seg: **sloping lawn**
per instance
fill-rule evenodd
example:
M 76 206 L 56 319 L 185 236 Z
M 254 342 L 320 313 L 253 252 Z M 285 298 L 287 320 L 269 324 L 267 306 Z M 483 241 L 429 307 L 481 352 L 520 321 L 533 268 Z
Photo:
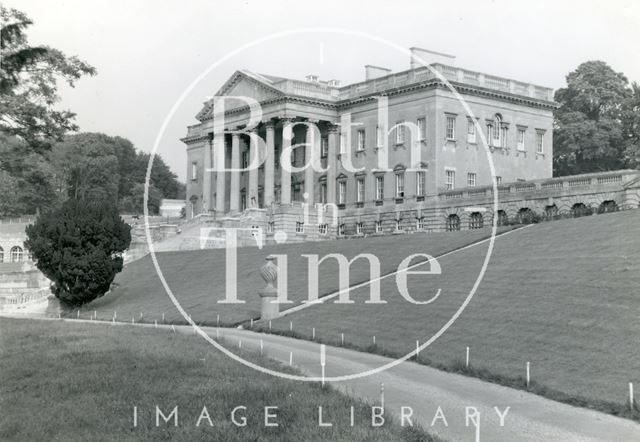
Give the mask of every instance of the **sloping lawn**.
M 332 389 L 306 383 L 282 380 L 257 372 L 222 355 L 200 339 L 160 329 L 39 321 L 0 319 L 0 371 L 2 378 L 0 389 L 0 439 L 22 441 L 80 441 L 99 440 L 112 441 L 206 440 L 233 441 L 264 440 L 295 441 L 368 441 L 433 440 L 417 428 L 401 427 L 389 419 L 383 427 L 371 428 L 370 423 L 370 406 L 356 402 Z M 160 420 L 156 428 L 156 405 L 166 417 L 178 405 L 178 427 Z M 264 406 L 277 406 L 277 427 L 264 427 Z M 318 427 L 318 406 L 323 406 L 323 415 L 335 425 L 331 428 Z M 236 426 L 231 419 L 231 411 L 238 406 L 248 407 L 237 412 L 236 421 L 247 420 L 246 427 Z M 355 405 L 355 427 L 349 425 L 349 409 Z M 214 427 L 205 418 L 196 426 L 205 406 Z M 133 423 L 133 406 L 138 410 L 137 427 Z M 263 358 L 260 363 L 275 368 L 275 363 Z M 244 355 L 255 360 L 255 355 Z
M 574 398 L 584 398 L 582 405 L 590 406 L 600 401 L 612 403 L 611 413 L 626 409 L 629 381 L 640 387 L 640 209 L 626 212 L 544 223 L 512 232 L 498 239 L 486 274 L 475 296 L 457 321 L 435 343 L 420 354 L 421 360 L 446 369 L 461 370 L 464 365 L 466 346 L 470 347 L 471 372 L 502 383 L 524 385 L 526 361 L 531 362 L 531 376 L 537 387 L 553 390 L 548 396 L 570 401 Z M 416 340 L 425 341 L 445 324 L 468 294 L 479 271 L 487 249 L 485 243 L 440 259 L 443 275 L 414 275 L 409 277 L 409 291 L 417 300 L 427 300 L 441 287 L 442 295 L 431 304 L 423 306 L 411 304 L 399 296 L 394 277 L 382 281 L 382 293 L 388 305 L 367 305 L 362 301 L 368 297 L 368 287 L 357 290 L 352 298 L 359 301 L 352 305 L 324 304 L 311 307 L 273 322 L 273 332 L 289 334 L 290 320 L 296 336 L 311 340 L 314 327 L 317 339 L 340 345 L 343 332 L 347 346 L 389 355 L 403 355 L 415 349 Z M 609 405 L 601 404 L 600 409 L 606 410 Z
M 331 253 L 342 253 L 349 259 L 360 253 L 372 253 L 380 259 L 382 274 L 393 271 L 404 258 L 413 253 L 421 252 L 437 255 L 488 237 L 490 229 L 483 230 L 428 234 L 424 233 L 386 236 L 347 240 L 314 242 L 265 247 L 261 250 L 254 247 L 238 248 L 238 262 L 237 287 L 238 299 L 247 302 L 243 304 L 220 304 L 216 302 L 225 298 L 225 251 L 221 249 L 157 253 L 158 261 L 167 281 L 183 308 L 199 323 L 215 325 L 219 314 L 221 325 L 232 325 L 260 316 L 260 299 L 258 293 L 265 285 L 258 271 L 269 254 L 286 254 L 288 258 L 288 297 L 293 303 L 281 308 L 293 306 L 307 298 L 307 261 L 302 254 L 317 254 L 321 257 Z M 151 258 L 147 256 L 128 265 L 116 279 L 117 287 L 110 293 L 81 309 L 81 318 L 87 318 L 96 312 L 98 319 L 111 320 L 115 311 L 118 321 L 131 321 L 132 316 L 138 322 L 142 312 L 142 320 L 147 322 L 160 321 L 164 312 L 166 322 L 185 323 L 167 295 L 154 268 Z M 338 288 L 337 263 L 332 259 L 321 266 L 319 276 L 319 295 L 330 293 Z M 365 260 L 358 260 L 351 268 L 351 283 L 363 282 L 369 278 L 369 268 Z M 77 311 L 67 313 L 68 317 L 76 317 Z

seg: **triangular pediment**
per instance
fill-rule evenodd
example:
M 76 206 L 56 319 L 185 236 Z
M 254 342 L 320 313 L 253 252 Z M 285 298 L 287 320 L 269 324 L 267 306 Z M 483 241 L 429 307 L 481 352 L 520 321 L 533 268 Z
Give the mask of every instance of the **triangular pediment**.
M 255 74 L 248 71 L 236 71 L 224 84 L 215 95 L 217 97 L 250 97 L 258 102 L 262 102 L 285 95 L 273 85 L 271 80 L 258 74 Z M 227 98 L 225 101 L 225 111 L 247 106 L 248 103 L 244 100 L 240 99 Z M 197 115 L 197 119 L 201 120 L 211 115 L 213 101 L 210 100 Z

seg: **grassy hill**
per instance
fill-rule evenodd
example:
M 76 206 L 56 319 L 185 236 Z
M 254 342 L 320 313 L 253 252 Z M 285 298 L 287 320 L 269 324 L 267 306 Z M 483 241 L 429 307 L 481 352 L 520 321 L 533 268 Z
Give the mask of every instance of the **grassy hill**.
M 0 365 L 3 381 L 0 387 L 0 439 L 19 441 L 111 441 L 210 440 L 243 441 L 251 440 L 312 441 L 337 440 L 344 441 L 435 441 L 416 427 L 402 427 L 390 419 L 383 427 L 372 428 L 367 417 L 371 412 L 368 405 L 351 399 L 330 388 L 322 388 L 318 385 L 285 380 L 254 371 L 211 349 L 210 345 L 201 339 L 156 329 L 39 321 L 1 319 L 0 324 L 0 340 L 2 351 Z M 167 417 L 174 407 L 178 406 L 178 426 L 162 423 L 156 428 L 155 413 L 157 405 Z M 264 427 L 264 406 L 277 406 L 277 427 Z M 323 406 L 325 418 L 340 430 L 318 426 L 318 406 Z M 231 420 L 231 411 L 239 405 L 247 408 L 237 413 L 237 420 L 247 419 L 246 427 L 237 427 Z M 243 355 L 258 363 L 280 370 L 287 370 L 271 361 L 251 355 Z M 213 427 L 204 419 L 196 426 L 203 407 L 207 408 Z M 356 426 L 349 426 L 349 406 L 355 406 Z M 133 425 L 133 406 L 138 408 L 138 426 Z
M 437 255 L 485 238 L 490 235 L 490 230 L 481 230 L 450 233 L 398 235 L 348 240 L 319 242 L 273 246 L 266 246 L 261 250 L 255 247 L 238 248 L 238 298 L 246 304 L 226 305 L 217 303 L 225 297 L 225 251 L 221 249 L 156 253 L 159 263 L 167 282 L 185 310 L 189 312 L 197 323 L 215 324 L 219 314 L 221 325 L 231 325 L 260 316 L 260 299 L 257 292 L 266 285 L 258 272 L 268 255 L 274 253 L 288 255 L 288 293 L 293 305 L 298 304 L 307 297 L 307 261 L 300 255 L 314 253 L 321 257 L 327 254 L 338 252 L 350 258 L 364 252 L 372 253 L 379 257 L 383 274 L 396 269 L 398 264 L 409 254 L 419 252 Z M 164 312 L 166 322 L 184 322 L 163 288 L 149 256 L 129 264 L 115 280 L 117 286 L 111 293 L 89 304 L 81 310 L 81 317 L 86 318 L 96 312 L 98 319 L 111 319 L 116 311 L 118 321 L 130 321 L 132 317 L 149 322 L 161 319 Z M 337 264 L 332 260 L 321 266 L 319 295 L 338 289 Z M 351 282 L 355 283 L 367 280 L 369 276 L 368 264 L 360 259 L 351 268 Z M 71 318 L 76 316 L 76 311 L 68 313 Z
M 526 362 L 530 360 L 532 377 L 538 387 L 554 390 L 547 395 L 564 399 L 582 397 L 590 403 L 605 401 L 620 405 L 614 409 L 624 409 L 628 396 L 628 382 L 640 385 L 640 320 L 640 210 L 545 223 L 514 231 L 498 239 L 486 274 L 475 296 L 459 319 L 430 347 L 420 354 L 421 360 L 446 369 L 459 369 L 465 358 L 466 345 L 470 347 L 470 360 L 473 373 L 504 383 L 522 385 Z M 275 332 L 288 334 L 289 321 L 303 325 L 295 328 L 294 335 L 309 339 L 315 327 L 316 338 L 340 345 L 342 332 L 348 346 L 389 355 L 403 355 L 414 349 L 416 338 L 423 342 L 444 325 L 467 295 L 480 269 L 486 250 L 486 244 L 461 251 L 441 259 L 442 276 L 410 276 L 409 291 L 416 299 L 430 298 L 438 287 L 443 289 L 439 300 L 423 307 L 410 304 L 399 296 L 393 277 L 382 281 L 382 291 L 389 303 L 385 305 L 365 305 L 362 301 L 368 297 L 368 288 L 356 290 L 353 297 L 361 300 L 354 305 L 327 304 L 311 307 L 274 322 Z

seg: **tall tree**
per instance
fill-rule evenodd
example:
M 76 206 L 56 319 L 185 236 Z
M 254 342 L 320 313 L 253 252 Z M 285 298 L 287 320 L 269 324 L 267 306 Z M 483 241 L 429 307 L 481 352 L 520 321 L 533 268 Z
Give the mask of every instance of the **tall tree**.
M 29 150 L 24 141 L 12 136 L 8 136 L 0 131 L 0 190 L 0 217 L 19 216 L 25 214 L 34 214 L 51 206 L 55 200 L 55 191 L 52 185 L 53 169 L 51 164 L 42 156 Z
M 118 158 L 114 146 L 114 138 L 103 134 L 95 133 L 81 133 L 66 136 L 63 141 L 56 143 L 47 155 L 55 172 L 56 187 L 59 193 L 59 198 L 86 199 L 97 201 L 111 201 L 113 205 L 117 203 L 120 178 Z
M 75 57 L 68 57 L 59 50 L 46 46 L 30 46 L 25 32 L 33 23 L 25 14 L 17 10 L 6 8 L 0 5 L 0 50 L 2 54 L 2 61 L 0 65 L 0 130 L 19 137 L 27 142 L 27 146 L 36 150 L 47 149 L 52 141 L 61 139 L 66 132 L 78 129 L 73 122 L 75 114 L 68 110 L 57 110 L 53 107 L 59 100 L 58 93 L 58 81 L 63 81 L 73 88 L 76 81 L 84 75 L 95 75 L 95 69 L 85 62 Z
M 624 150 L 623 154 L 625 166 L 631 168 L 636 169 L 640 169 L 640 85 L 634 81 L 631 86 L 631 95 L 627 102 L 623 112 L 624 140 Z
M 555 98 L 560 105 L 555 114 L 554 149 L 554 175 L 565 175 L 617 169 L 628 166 L 624 151 L 629 147 L 630 140 L 638 136 L 638 128 L 632 129 L 628 124 L 633 117 L 629 110 L 633 96 L 633 91 L 624 75 L 615 71 L 603 61 L 589 61 L 582 64 L 574 71 L 566 75 L 567 87 L 556 90 Z

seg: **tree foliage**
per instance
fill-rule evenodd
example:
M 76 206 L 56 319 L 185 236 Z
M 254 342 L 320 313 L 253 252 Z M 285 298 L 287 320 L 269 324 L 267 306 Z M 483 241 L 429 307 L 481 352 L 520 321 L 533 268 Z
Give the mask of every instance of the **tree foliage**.
M 121 137 L 112 137 L 98 133 L 83 133 L 64 136 L 63 140 L 54 144 L 49 151 L 41 153 L 26 150 L 24 142 L 14 137 L 4 135 L 0 131 L 0 185 L 8 191 L 0 193 L 0 217 L 33 214 L 59 205 L 68 199 L 78 199 L 109 202 L 117 205 L 120 210 L 127 213 L 143 213 L 144 186 L 149 158 L 149 154 L 137 151 L 131 142 Z M 184 198 L 185 188 L 161 157 L 155 156 L 150 179 L 148 207 L 150 214 L 158 214 L 161 198 Z
M 128 248 L 131 240 L 130 227 L 121 219 L 115 206 L 106 202 L 69 199 L 60 208 L 43 213 L 33 225 L 27 226 L 25 246 L 32 254 L 37 267 L 52 281 L 52 291 L 57 298 L 67 305 L 83 305 L 103 295 L 108 291 L 115 275 L 123 269 L 122 252 Z
M 640 102 L 637 84 L 629 85 L 627 78 L 621 73 L 617 73 L 603 61 L 590 61 L 582 64 L 574 71 L 566 75 L 567 87 L 556 91 L 555 100 L 561 104 L 555 114 L 554 149 L 554 175 L 566 175 L 634 167 L 634 157 L 637 163 L 639 130 L 638 109 Z
M 26 29 L 34 23 L 22 12 L 0 6 L 0 49 L 2 53 L 2 62 L 0 68 L 0 128 L 6 133 L 17 136 L 26 141 L 28 147 L 38 150 L 46 149 L 52 140 L 59 140 L 66 132 L 76 130 L 77 126 L 73 122 L 75 114 L 68 110 L 56 110 L 54 106 L 59 100 L 58 93 L 58 82 L 63 81 L 73 88 L 76 81 L 85 75 L 95 75 L 95 69 L 85 62 L 75 57 L 69 57 L 57 49 L 46 46 L 30 46 L 26 34 Z

